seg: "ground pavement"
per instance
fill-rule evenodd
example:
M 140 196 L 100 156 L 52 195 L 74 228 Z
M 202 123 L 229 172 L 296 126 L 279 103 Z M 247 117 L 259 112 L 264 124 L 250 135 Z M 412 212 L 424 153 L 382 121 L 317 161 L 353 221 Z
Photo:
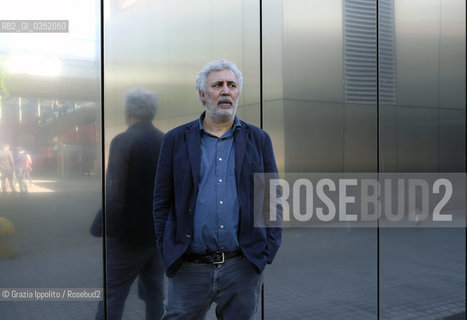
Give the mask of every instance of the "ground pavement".
M 283 244 L 273 264 L 267 267 L 265 273 L 264 301 L 265 319 L 277 320 L 294 319 L 377 319 L 378 296 L 380 319 L 465 319 L 465 229 L 434 229 L 420 228 L 379 230 L 379 251 L 377 228 L 313 228 L 308 229 L 288 229 L 284 231 Z M 15 229 L 14 235 L 0 236 L 0 245 L 10 245 L 13 237 L 16 253 L 13 257 L 0 259 L 0 288 L 101 288 L 103 279 L 102 239 L 92 237 L 89 233 L 90 224 L 101 203 L 101 184 L 98 176 L 49 177 L 34 180 L 29 194 L 0 194 L 0 216 L 12 223 Z M 16 320 L 93 319 L 97 308 L 97 301 L 4 301 L 0 299 L 0 320 Z M 144 305 L 138 298 L 134 285 L 125 307 L 124 319 L 144 319 Z M 212 309 L 206 318 L 215 319 Z

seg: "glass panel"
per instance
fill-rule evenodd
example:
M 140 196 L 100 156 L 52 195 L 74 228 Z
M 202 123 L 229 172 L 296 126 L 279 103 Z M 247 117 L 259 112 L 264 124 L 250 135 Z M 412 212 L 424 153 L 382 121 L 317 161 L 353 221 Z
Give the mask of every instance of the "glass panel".
M 387 172 L 465 172 L 465 6 L 465 1 L 452 0 L 446 1 L 416 1 L 380 0 L 380 97 L 380 169 Z M 424 228 L 423 223 L 411 229 L 380 229 L 380 319 L 430 319 L 465 318 L 465 229 L 448 229 Z
M 4 27 L 9 23 L 2 19 L 2 32 L 0 36 L 0 145 L 9 146 L 10 151 L 0 150 L 2 183 L 3 191 L 0 195 L 0 290 L 0 319 L 62 319 L 67 318 L 92 319 L 97 309 L 97 289 L 102 299 L 103 274 L 102 251 L 102 239 L 91 236 L 89 231 L 95 215 L 102 202 L 101 168 L 100 97 L 100 5 L 98 0 L 85 2 L 74 0 L 60 1 L 48 0 L 39 2 L 21 1 L 0 3 L 2 18 L 10 17 L 27 21 L 15 22 L 18 28 L 28 27 L 29 32 L 6 32 Z M 68 32 L 45 33 L 44 28 L 59 28 L 51 22 L 42 25 L 37 19 L 50 19 L 67 20 L 69 24 Z M 14 157 L 13 165 L 7 161 L 10 154 Z
M 141 87 L 156 93 L 159 104 L 158 111 L 153 123 L 158 129 L 165 132 L 187 122 L 197 119 L 204 108 L 198 100 L 195 84 L 196 75 L 206 62 L 221 58 L 225 58 L 236 62 L 244 77 L 244 87 L 240 96 L 237 114 L 240 119 L 258 126 L 260 122 L 259 79 L 259 3 L 255 1 L 168 0 L 162 1 L 134 1 L 128 2 L 112 0 L 106 3 L 107 10 L 105 25 L 105 148 L 107 156 L 111 140 L 127 128 L 124 117 L 124 95 L 130 88 Z M 145 317 L 144 303 L 138 298 L 138 285 L 136 280 L 132 286 L 125 305 L 123 319 L 140 319 Z M 215 319 L 213 308 L 208 315 L 208 319 Z
M 376 122 L 377 118 L 376 99 L 376 1 L 334 1 L 266 0 L 263 7 L 264 129 L 271 134 L 280 172 L 348 172 L 375 171 L 377 162 Z M 319 228 L 310 229 L 285 227 L 283 235 L 283 243 L 273 264 L 267 267 L 265 275 L 265 319 L 375 319 L 377 315 L 377 229 L 350 228 L 345 226 L 337 229 Z

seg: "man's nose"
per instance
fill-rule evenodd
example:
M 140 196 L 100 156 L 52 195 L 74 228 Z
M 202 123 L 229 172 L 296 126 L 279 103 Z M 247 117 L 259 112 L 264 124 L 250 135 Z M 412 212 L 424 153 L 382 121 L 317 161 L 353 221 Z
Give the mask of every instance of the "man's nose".
M 227 84 L 224 84 L 221 91 L 221 95 L 229 95 L 230 97 L 231 91 L 230 93 L 230 89 Z

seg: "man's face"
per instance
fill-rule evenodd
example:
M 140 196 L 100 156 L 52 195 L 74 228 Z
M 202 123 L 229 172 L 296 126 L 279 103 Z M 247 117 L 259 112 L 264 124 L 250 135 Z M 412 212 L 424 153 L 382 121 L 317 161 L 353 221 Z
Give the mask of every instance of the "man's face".
M 199 93 L 201 100 L 206 103 L 206 115 L 210 117 L 215 122 L 230 122 L 235 116 L 238 105 L 239 88 L 237 80 L 233 72 L 229 69 L 223 69 L 225 70 L 214 71 L 210 72 L 207 78 L 205 88 L 205 94 L 201 90 Z

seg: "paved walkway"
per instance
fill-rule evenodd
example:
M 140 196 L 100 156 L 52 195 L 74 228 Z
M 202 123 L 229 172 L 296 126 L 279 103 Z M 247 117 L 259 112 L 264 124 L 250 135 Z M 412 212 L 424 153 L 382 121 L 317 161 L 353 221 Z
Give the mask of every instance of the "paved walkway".
M 91 288 L 102 287 L 102 240 L 89 235 L 89 226 L 101 202 L 100 178 L 92 177 L 73 177 L 68 179 L 39 179 L 34 181 L 29 195 L 0 194 L 0 216 L 12 222 L 16 228 L 15 239 L 17 252 L 14 257 L 0 260 L 0 288 Z M 300 319 L 376 319 L 378 284 L 377 233 L 375 229 L 322 229 L 285 229 L 283 244 L 273 265 L 267 267 L 265 278 L 265 319 L 271 320 Z M 420 228 L 416 229 L 380 229 L 379 270 L 380 319 L 439 319 L 465 311 L 465 229 L 429 229 Z M 24 302 L 0 301 L 0 320 L 16 320 L 93 319 L 98 302 Z M 133 288 L 126 304 L 124 319 L 144 319 L 144 307 Z M 0 245 L 12 240 L 0 237 Z M 215 319 L 211 310 L 208 319 Z

